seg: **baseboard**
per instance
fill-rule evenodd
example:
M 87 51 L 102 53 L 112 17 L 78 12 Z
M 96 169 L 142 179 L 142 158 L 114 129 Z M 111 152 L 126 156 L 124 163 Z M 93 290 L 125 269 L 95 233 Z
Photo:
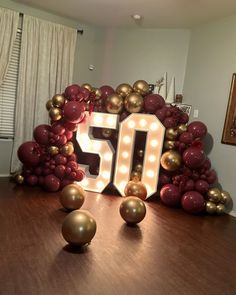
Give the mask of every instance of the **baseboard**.
M 0 177 L 10 177 L 10 174 L 0 174 Z
M 234 216 L 232 217 L 236 217 L 236 211 L 234 210 L 230 212 L 229 211 L 229 215 Z

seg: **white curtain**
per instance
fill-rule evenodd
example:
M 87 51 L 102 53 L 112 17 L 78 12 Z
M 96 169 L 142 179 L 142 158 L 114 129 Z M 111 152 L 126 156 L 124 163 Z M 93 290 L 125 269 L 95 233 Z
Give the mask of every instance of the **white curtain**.
M 12 52 L 13 46 L 14 41 L 16 37 L 17 30 L 19 18 L 19 13 L 14 11 L 2 8 L 0 8 L 0 86 L 4 80 L 5 76 L 7 72 L 8 66 Z
M 24 141 L 32 140 L 33 130 L 37 125 L 48 123 L 48 113 L 45 106 L 47 100 L 57 93 L 62 93 L 65 88 L 72 82 L 73 68 L 77 34 L 77 30 L 68 27 L 41 20 L 37 18 L 25 15 L 23 21 L 23 25 L 19 75 L 18 87 L 16 104 L 15 125 L 15 133 L 11 165 L 11 172 L 17 171 L 20 167 L 20 163 L 17 157 L 17 149 Z

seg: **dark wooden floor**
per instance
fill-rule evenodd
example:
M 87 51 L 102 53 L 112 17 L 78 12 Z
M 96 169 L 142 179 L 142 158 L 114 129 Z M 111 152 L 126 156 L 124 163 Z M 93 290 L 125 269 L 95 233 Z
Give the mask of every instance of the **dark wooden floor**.
M 182 294 L 190 295 L 199 294 L 215 295 L 220 294 L 236 294 L 236 218 L 228 216 L 196 216 L 188 215 L 180 209 L 170 209 L 156 202 L 147 202 L 147 215 L 144 221 L 138 226 L 133 228 L 125 225 L 119 214 L 120 197 L 88 193 L 83 208 L 89 210 L 94 216 L 97 222 L 97 232 L 90 246 L 81 251 L 68 247 L 61 234 L 61 224 L 67 213 L 62 210 L 56 193 L 46 193 L 37 188 L 17 187 L 5 179 L 0 179 L 0 294 L 8 295 L 13 294 L 35 295 L 39 294 L 94 295 L 113 295 L 118 294 L 122 295 L 157 294 L 163 295 Z

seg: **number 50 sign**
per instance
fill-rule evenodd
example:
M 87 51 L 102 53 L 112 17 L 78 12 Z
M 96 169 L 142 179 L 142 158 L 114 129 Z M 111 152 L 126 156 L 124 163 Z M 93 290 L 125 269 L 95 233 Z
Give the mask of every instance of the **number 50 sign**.
M 124 190 L 126 185 L 130 179 L 134 149 L 135 133 L 137 131 L 143 131 L 147 132 L 146 145 L 143 166 L 142 176 L 141 180 L 145 185 L 147 189 L 147 197 L 148 197 L 155 193 L 157 188 L 160 163 L 165 130 L 165 128 L 155 115 L 133 113 L 119 124 L 119 136 L 116 153 L 115 169 L 113 183 L 122 196 L 124 194 Z M 83 152 L 97 154 L 100 158 L 99 175 L 91 175 L 88 170 L 88 166 L 84 166 L 86 177 L 80 184 L 85 190 L 97 192 L 102 192 L 112 180 L 112 168 L 115 152 L 109 140 L 100 139 L 96 139 L 92 136 L 91 127 L 97 127 L 113 129 L 118 129 L 118 115 L 114 114 L 100 113 L 93 113 L 87 116 L 87 120 L 86 124 L 79 124 L 77 132 L 76 138 Z

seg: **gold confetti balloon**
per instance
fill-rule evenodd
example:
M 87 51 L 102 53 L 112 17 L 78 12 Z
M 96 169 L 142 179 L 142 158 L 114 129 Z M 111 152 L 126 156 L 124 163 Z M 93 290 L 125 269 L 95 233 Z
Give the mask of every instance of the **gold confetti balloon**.
M 74 147 L 72 142 L 69 142 L 67 143 L 60 148 L 60 152 L 65 156 L 69 156 L 73 154 L 74 150 Z
M 232 199 L 231 198 L 230 194 L 226 191 L 221 191 L 221 195 L 220 202 L 221 203 L 226 205 L 230 203 Z
M 63 207 L 67 209 L 68 210 L 73 210 L 80 209 L 84 202 L 85 198 L 85 192 L 82 187 L 77 184 L 69 184 L 62 189 L 60 196 L 60 201 Z
M 183 124 L 181 124 L 177 126 L 177 130 L 179 135 L 182 134 L 182 133 L 187 131 L 187 125 Z
M 219 203 L 221 199 L 221 192 L 218 188 L 214 187 L 214 188 L 209 189 L 207 193 L 208 200 L 214 203 Z
M 126 197 L 122 202 L 120 206 L 120 213 L 121 217 L 125 220 L 127 224 L 136 224 L 142 221 L 144 218 L 146 214 L 146 208 L 144 202 L 140 199 L 136 197 L 132 196 L 128 197 Z
M 49 154 L 53 156 L 58 154 L 59 152 L 59 148 L 56 146 L 49 146 L 48 149 Z
M 62 112 L 60 108 L 53 107 L 53 109 L 52 107 L 49 111 L 49 115 L 50 117 L 53 121 L 57 121 L 61 119 L 62 117 Z
M 176 139 L 178 135 L 178 131 L 173 128 L 168 128 L 167 130 L 166 128 L 166 132 L 165 135 L 166 139 L 170 140 L 174 140 Z
M 110 138 L 113 134 L 113 130 L 112 129 L 104 128 L 102 130 L 102 136 L 105 138 Z
M 60 108 L 65 104 L 65 100 L 64 96 L 60 94 L 57 94 L 53 96 L 52 101 L 54 107 L 56 107 Z
M 181 155 L 176 151 L 170 150 L 162 154 L 161 159 L 161 165 L 165 170 L 170 171 L 174 171 L 178 169 L 181 165 Z
M 120 113 L 122 111 L 123 107 L 123 101 L 122 97 L 115 93 L 108 96 L 108 98 L 106 100 L 106 109 L 109 113 L 116 114 Z
M 216 210 L 217 208 L 215 203 L 209 201 L 207 202 L 206 203 L 206 212 L 209 214 L 215 214 L 216 212 Z
M 124 98 L 130 94 L 133 90 L 131 86 L 130 85 L 126 83 L 123 83 L 119 85 L 116 89 L 116 93 L 122 97 L 123 98 Z
M 132 93 L 128 95 L 125 99 L 124 104 L 126 110 L 131 113 L 137 113 L 141 111 L 143 107 L 143 98 L 140 94 L 133 92 Z
M 174 149 L 175 147 L 175 141 L 171 140 L 165 140 L 164 143 L 164 148 L 170 150 L 170 149 Z
M 218 204 L 216 207 L 216 213 L 219 215 L 223 215 L 225 213 L 226 209 L 224 204 Z
M 84 210 L 74 210 L 66 216 L 63 222 L 62 227 L 62 234 L 64 238 L 69 244 L 73 245 L 82 246 L 91 242 L 91 241 L 95 235 L 96 231 L 96 222 L 93 216 L 88 211 Z
M 89 83 L 85 83 L 81 85 L 81 87 L 85 88 L 91 92 L 93 88 Z
M 139 80 L 135 82 L 133 86 L 134 91 L 138 93 L 143 96 L 147 95 L 149 92 L 149 84 L 145 81 L 143 80 Z
M 134 180 L 135 181 L 129 181 L 126 186 L 124 192 L 126 197 L 127 196 L 134 196 L 139 198 L 140 199 L 145 200 L 147 195 L 147 191 L 145 186 L 142 182 Z
M 48 100 L 46 104 L 46 108 L 48 111 L 52 108 L 54 107 L 52 100 L 50 100 L 52 99 Z

